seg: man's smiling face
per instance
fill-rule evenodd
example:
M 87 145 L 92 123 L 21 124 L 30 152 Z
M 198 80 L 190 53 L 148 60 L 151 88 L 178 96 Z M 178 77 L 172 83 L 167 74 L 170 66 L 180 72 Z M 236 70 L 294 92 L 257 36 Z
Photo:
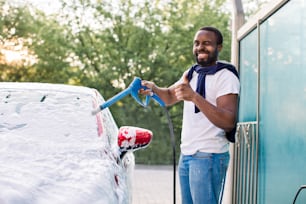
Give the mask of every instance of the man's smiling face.
M 197 63 L 202 66 L 210 66 L 215 64 L 218 58 L 218 54 L 221 50 L 222 49 L 222 45 L 217 45 L 217 38 L 214 32 L 203 30 L 199 30 L 195 35 L 194 39 L 193 48 L 193 53 L 195 57 Z

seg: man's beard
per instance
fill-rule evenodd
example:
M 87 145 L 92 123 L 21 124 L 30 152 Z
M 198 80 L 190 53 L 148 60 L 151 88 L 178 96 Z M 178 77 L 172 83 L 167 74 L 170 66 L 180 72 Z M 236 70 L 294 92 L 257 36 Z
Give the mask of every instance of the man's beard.
M 205 67 L 209 66 L 214 65 L 218 58 L 218 50 L 216 49 L 214 53 L 212 54 L 213 55 L 209 54 L 207 59 L 205 60 L 204 60 L 199 61 L 198 59 L 198 55 L 196 54 L 195 56 L 194 54 L 195 58 L 195 59 L 197 63 L 198 64 L 204 67 Z

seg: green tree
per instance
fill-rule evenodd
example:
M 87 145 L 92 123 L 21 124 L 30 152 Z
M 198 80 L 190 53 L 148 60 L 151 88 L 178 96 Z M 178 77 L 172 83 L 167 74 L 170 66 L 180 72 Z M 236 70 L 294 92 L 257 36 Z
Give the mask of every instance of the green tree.
M 2 55 L 0 62 L 1 76 L 1 81 L 34 81 L 43 82 L 64 83 L 68 83 L 78 76 L 81 71 L 73 66 L 69 60 L 73 50 L 71 50 L 73 41 L 71 30 L 67 27 L 60 25 L 54 17 L 47 16 L 44 12 L 38 10 L 28 5 L 13 5 L 5 1 L 1 1 L 0 32 L 2 39 L 1 49 L 8 49 L 9 51 L 19 53 L 24 52 L 26 53 L 23 59 L 9 64 Z
M 220 57 L 226 60 L 230 59 L 230 49 L 229 14 L 221 13 L 218 9 L 225 1 L 219 1 L 213 2 L 209 1 L 199 4 L 197 0 L 185 1 L 178 0 L 169 2 L 147 0 L 140 2 L 122 0 L 115 6 L 106 1 L 101 1 L 94 3 L 88 0 L 76 1 L 69 3 L 63 2 L 64 10 L 72 9 L 71 16 L 65 14 L 64 18 L 68 20 L 67 25 L 75 29 L 74 49 L 75 53 L 83 64 L 83 76 L 80 83 L 99 89 L 105 98 L 109 98 L 123 89 L 132 81 L 134 76 L 138 76 L 144 79 L 152 80 L 161 86 L 167 86 L 179 79 L 182 74 L 193 62 L 192 49 L 193 37 L 196 30 L 205 25 L 211 25 L 220 28 L 224 34 L 224 49 Z M 154 139 L 152 143 L 147 149 L 137 152 L 136 162 L 169 163 L 171 159 L 171 147 L 167 120 L 164 114 L 164 110 L 157 105 L 153 105 L 146 109 L 143 109 L 128 96 L 110 108 L 119 126 L 124 125 L 133 125 L 151 129 L 154 133 Z M 170 114 L 174 125 L 178 149 L 182 111 L 182 103 L 169 108 Z M 85 15 L 88 10 L 92 11 L 90 15 Z
M 35 81 L 78 84 L 96 88 L 101 92 L 106 99 L 114 95 L 128 86 L 135 76 L 154 81 L 161 86 L 168 86 L 180 78 L 183 72 L 193 64 L 192 47 L 194 34 L 200 27 L 209 25 L 218 27 L 224 33 L 224 49 L 219 58 L 230 60 L 230 34 L 229 25 L 230 21 L 229 14 L 221 12 L 219 8 L 225 0 L 199 2 L 195 0 L 152 1 L 146 0 L 136 2 L 131 0 L 120 0 L 117 4 L 113 4 L 109 1 L 71 0 L 73 1 L 62 1 L 62 8 L 58 14 L 49 17 L 38 11 L 33 12 L 30 8 L 16 8 L 16 12 L 6 14 L 0 21 L 2 38 L 9 39 L 7 26 L 13 27 L 15 38 L 30 39 L 26 45 L 36 59 L 35 63 L 20 68 L 27 71 L 18 77 L 18 71 L 3 78 L 3 70 L 8 73 L 9 67 L 1 66 L 1 79 L 20 81 Z M 167 119 L 162 108 L 152 101 L 150 107 L 143 109 L 130 97 L 126 97 L 110 108 L 119 126 L 124 125 L 132 125 L 151 129 L 154 134 L 153 142 L 149 147 L 136 153 L 136 162 L 141 163 L 151 163 L 166 164 L 171 162 L 172 151 Z M 182 111 L 182 102 L 174 106 L 168 108 L 173 122 L 176 139 L 177 153 L 179 148 Z

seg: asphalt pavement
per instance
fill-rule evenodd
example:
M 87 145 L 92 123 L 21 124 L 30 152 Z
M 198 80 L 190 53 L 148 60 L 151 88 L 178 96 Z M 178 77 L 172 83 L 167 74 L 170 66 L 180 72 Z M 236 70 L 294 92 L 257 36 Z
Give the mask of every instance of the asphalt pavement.
M 136 165 L 135 167 L 133 183 L 133 204 L 174 204 L 173 177 L 173 166 L 162 166 L 140 165 Z M 179 180 L 178 175 L 176 170 L 176 204 L 181 204 L 180 191 Z

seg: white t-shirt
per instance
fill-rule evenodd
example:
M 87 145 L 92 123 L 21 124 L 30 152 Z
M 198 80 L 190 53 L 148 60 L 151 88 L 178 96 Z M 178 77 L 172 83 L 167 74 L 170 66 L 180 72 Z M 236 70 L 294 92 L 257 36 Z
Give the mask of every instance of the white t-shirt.
M 229 147 L 229 143 L 225 136 L 225 131 L 217 127 L 209 121 L 205 115 L 201 112 L 195 113 L 195 104 L 188 101 L 184 101 L 183 120 L 182 130 L 181 137 L 181 152 L 185 155 L 190 155 L 194 154 L 198 151 L 210 153 L 222 153 L 228 151 Z M 226 69 L 222 69 L 213 75 L 206 75 L 205 82 L 205 97 L 208 101 L 214 105 L 216 105 L 216 99 L 222 95 L 231 94 L 239 94 L 240 87 L 240 83 L 238 78 L 230 71 Z M 198 75 L 198 73 L 194 71 L 190 84 L 193 90 L 196 90 Z

